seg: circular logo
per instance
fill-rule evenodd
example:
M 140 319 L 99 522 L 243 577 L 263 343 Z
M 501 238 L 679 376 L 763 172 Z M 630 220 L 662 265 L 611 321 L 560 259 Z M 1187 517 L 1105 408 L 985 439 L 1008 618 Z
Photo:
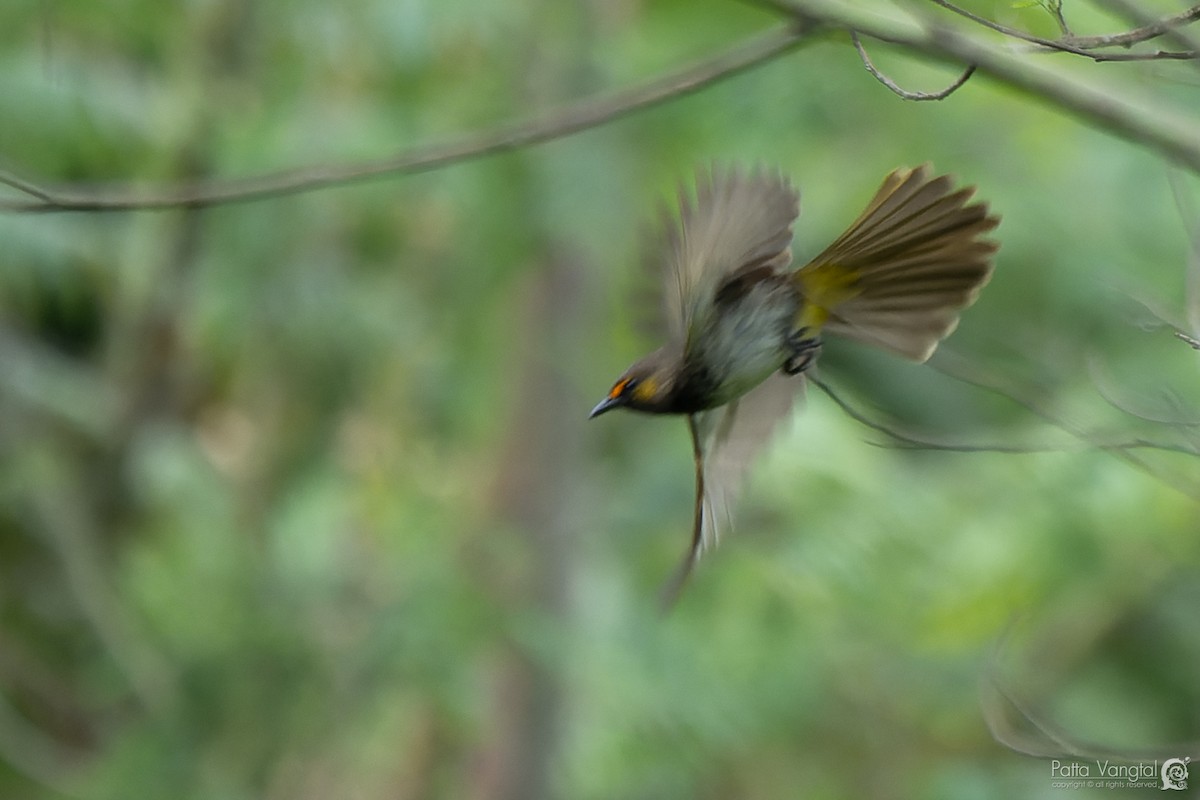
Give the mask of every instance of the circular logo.
M 1177 758 L 1165 760 L 1162 765 L 1160 775 L 1162 782 L 1162 790 L 1183 790 L 1187 788 L 1188 774 L 1188 765 L 1190 757 L 1181 759 Z

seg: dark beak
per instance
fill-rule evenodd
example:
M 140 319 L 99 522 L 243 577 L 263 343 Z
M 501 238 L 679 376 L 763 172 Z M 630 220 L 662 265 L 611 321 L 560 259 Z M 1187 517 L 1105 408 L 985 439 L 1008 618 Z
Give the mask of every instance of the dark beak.
M 624 401 L 620 396 L 614 397 L 609 396 L 604 399 L 593 408 L 589 415 L 589 419 L 594 418 L 616 407 L 624 405 Z

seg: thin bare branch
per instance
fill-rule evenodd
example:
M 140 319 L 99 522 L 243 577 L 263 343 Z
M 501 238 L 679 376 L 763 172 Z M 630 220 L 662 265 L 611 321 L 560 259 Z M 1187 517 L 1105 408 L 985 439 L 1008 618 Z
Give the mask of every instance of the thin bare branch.
M 1193 482 L 1181 479 L 1178 475 L 1157 469 L 1132 451 L 1136 449 L 1144 448 L 1200 455 L 1197 449 L 1178 445 L 1165 445 L 1138 439 L 1125 442 L 1107 443 L 1093 440 L 1094 434 L 1059 416 L 1033 397 L 1015 392 L 1011 387 L 942 347 L 930 363 L 933 368 L 957 380 L 995 393 L 1013 401 L 1082 442 L 1087 443 L 1122 460 L 1193 500 L 1200 502 L 1200 488 Z
M 1126 32 L 1106 35 L 1082 36 L 1067 36 L 1063 38 L 1074 46 L 1085 50 L 1112 47 L 1128 47 L 1163 35 L 1172 30 L 1200 19 L 1200 4 L 1175 15 L 1163 18 Z
M 1086 358 L 1087 371 L 1098 394 L 1111 407 L 1133 418 L 1159 426 L 1171 427 L 1185 431 L 1189 429 L 1200 429 L 1200 416 L 1190 409 L 1186 409 L 1175 392 L 1165 389 L 1160 392 L 1160 404 L 1170 406 L 1169 410 L 1142 408 L 1135 407 L 1136 400 L 1122 395 L 1113 377 L 1106 372 L 1100 358 L 1093 353 Z
M 980 453 L 1029 454 L 1059 452 L 1078 452 L 1095 449 L 1108 450 L 1126 450 L 1149 449 L 1195 456 L 1200 456 L 1200 449 L 1186 445 L 1138 438 L 1105 441 L 1101 434 L 1082 434 L 1078 436 L 1079 444 L 1075 446 L 1049 445 L 1027 445 L 993 442 L 969 443 L 941 442 L 908 434 L 872 419 L 854 407 L 827 384 L 810 374 L 809 380 L 820 389 L 849 417 L 860 424 L 886 436 L 892 441 L 887 444 L 875 442 L 870 443 L 881 447 L 966 453 Z M 1009 394 L 1004 395 L 1025 406 L 1021 401 Z
M 1175 337 L 1187 343 L 1196 349 L 1200 349 L 1200 342 L 1184 327 L 1171 321 L 1169 312 L 1161 307 L 1158 303 L 1143 298 L 1131 297 L 1139 309 L 1147 314 L 1149 318 L 1138 322 L 1139 327 L 1145 330 L 1169 329 Z M 1193 285 L 1200 284 L 1200 276 L 1193 276 L 1200 268 L 1200 257 L 1193 256 L 1192 264 L 1189 266 L 1187 291 L 1189 327 L 1196 329 L 1200 326 L 1193 322 L 1193 317 L 1200 316 L 1200 313 L 1193 312 L 1192 306 L 1200 303 L 1196 298 L 1200 293 L 1200 289 L 1193 289 Z
M 865 67 L 869 73 L 885 86 L 903 99 L 915 101 L 939 101 L 947 97 L 963 85 L 974 73 L 975 69 L 974 65 L 968 66 L 964 72 L 954 82 L 944 89 L 934 93 L 909 91 L 902 88 L 879 70 L 873 63 L 861 42 L 856 32 L 851 31 L 851 37 L 854 45 Z
M 1187 753 L 1200 754 L 1200 742 L 1180 742 L 1161 747 L 1134 750 L 1114 748 L 1074 736 L 1054 721 L 1045 708 L 1038 709 L 1033 701 L 1022 698 L 1000 674 L 998 665 L 999 651 L 1005 644 L 1001 640 L 980 685 L 980 696 L 984 721 L 996 741 L 1014 751 L 1039 758 L 1071 758 L 1079 760 L 1110 760 L 1130 763 L 1180 757 Z
M 700 90 L 766 62 L 795 48 L 808 38 L 809 26 L 797 21 L 746 41 L 716 56 L 670 74 L 652 80 L 640 86 L 578 101 L 544 116 L 461 137 L 456 141 L 406 149 L 383 159 L 357 163 L 302 168 L 239 179 L 213 180 L 145 190 L 130 190 L 123 184 L 86 189 L 42 186 L 7 172 L 0 172 L 0 181 L 30 198 L 0 200 L 0 212 L 117 211 L 194 208 L 258 200 L 404 174 L 412 174 L 554 140 L 595 127 Z
M 52 199 L 48 193 L 36 185 L 6 171 L 0 170 L 0 183 L 8 186 L 22 193 L 30 196 L 44 202 L 52 202 Z
M 309 167 L 235 179 L 218 179 L 140 190 L 123 183 L 91 187 L 47 186 L 1 170 L 0 182 L 26 197 L 0 199 L 0 212 L 118 211 L 200 207 L 257 200 L 429 170 L 557 139 L 614 121 L 625 116 L 699 90 L 779 56 L 804 42 L 813 28 L 824 23 L 854 29 L 838 16 L 792 0 L 754 0 L 755 4 L 786 12 L 793 24 L 739 45 L 720 55 L 632 89 L 583 100 L 541 117 L 466 136 L 453 142 L 406 149 L 388 158 L 364 162 Z M 1155 121 L 1132 121 L 1133 115 L 1114 113 L 1111 103 L 1099 108 L 1093 97 L 1080 97 L 1073 87 L 1014 73 L 1009 65 L 989 64 L 986 72 L 1003 81 L 1037 93 L 1045 99 L 1130 138 L 1147 141 L 1200 172 L 1200 148 L 1192 141 L 1182 145 Z M 992 29 L 1042 47 L 1106 61 L 1196 57 L 1193 52 L 1097 53 L 1088 50 L 1150 39 L 1200 16 L 1200 7 L 1148 24 L 1134 31 L 1103 37 L 1066 37 L 1058 41 L 1036 37 L 977 16 L 945 0 L 933 2 Z M 870 26 L 859 26 L 858 32 L 923 51 L 926 55 L 973 64 L 955 84 L 940 93 L 907 92 L 885 77 L 864 55 L 864 63 L 876 78 L 902 97 L 915 100 L 940 99 L 961 86 L 978 64 L 962 53 L 983 47 L 944 30 L 931 29 L 917 39 Z
M 1200 10 L 1193 8 L 1173 17 L 1164 19 L 1156 19 L 1144 9 L 1126 0 L 1098 0 L 1098 3 L 1112 13 L 1122 16 L 1136 25 L 1140 26 L 1139 30 L 1152 29 L 1157 31 L 1156 36 L 1161 36 L 1192 52 L 1200 52 L 1200 38 L 1193 35 L 1186 29 L 1186 24 L 1200 17 Z M 1176 24 L 1164 24 L 1177 18 L 1181 20 Z
M 1157 50 L 1153 51 L 1108 53 L 1104 52 L 1095 52 L 1089 53 L 1088 57 L 1098 63 L 1159 61 L 1170 60 L 1179 60 L 1192 61 L 1200 57 L 1196 51 L 1172 51 Z
M 1029 94 L 1058 111 L 1066 113 L 1096 127 L 1149 148 L 1200 174 L 1200 139 L 1195 134 L 1196 120 L 1182 119 L 1166 110 L 1151 111 L 1115 86 L 1100 87 L 1041 66 L 1027 58 L 962 33 L 921 12 L 920 7 L 908 8 L 906 15 L 882 12 L 832 0 L 756 0 L 757 3 L 804 22 L 849 31 L 901 46 L 920 57 L 959 64 L 974 64 L 979 73 Z
M 977 24 L 1011 38 L 1015 38 L 1053 50 L 1070 53 L 1081 56 L 1090 58 L 1093 56 L 1086 49 L 1062 40 L 1049 39 L 1031 34 L 1024 31 L 1001 24 L 956 5 L 948 0 L 932 0 L 933 3 L 965 18 Z
M 1182 51 L 1169 51 L 1159 50 L 1147 52 L 1099 53 L 1093 51 L 1108 47 L 1124 47 L 1162 35 L 1176 26 L 1190 21 L 1200 15 L 1200 7 L 1125 33 L 1102 36 L 1077 37 L 1068 35 L 1058 39 L 1047 39 L 985 18 L 946 0 L 931 0 L 937 5 L 998 33 L 1036 45 L 1045 50 L 1069 53 L 1100 62 L 1164 60 L 1195 60 L 1198 56 L 1195 48 Z
M 895 430 L 870 418 L 853 407 L 826 383 L 810 371 L 807 376 L 807 380 L 822 390 L 848 417 L 870 429 L 883 434 L 896 442 L 917 446 L 923 446 L 925 442 Z

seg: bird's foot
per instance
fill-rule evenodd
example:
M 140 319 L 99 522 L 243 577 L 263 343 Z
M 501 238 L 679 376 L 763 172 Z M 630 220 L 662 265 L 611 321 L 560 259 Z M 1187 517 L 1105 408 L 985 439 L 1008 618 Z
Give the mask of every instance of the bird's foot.
M 822 342 L 819 336 L 807 336 L 808 328 L 800 328 L 788 337 L 789 354 L 782 367 L 783 372 L 789 375 L 797 375 L 811 367 L 819 355 L 822 347 Z

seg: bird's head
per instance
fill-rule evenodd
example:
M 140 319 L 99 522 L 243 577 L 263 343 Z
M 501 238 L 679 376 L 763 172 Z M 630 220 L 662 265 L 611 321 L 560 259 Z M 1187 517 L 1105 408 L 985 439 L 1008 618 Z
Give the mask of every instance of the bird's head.
M 645 412 L 660 413 L 666 412 L 671 401 L 678 370 L 666 350 L 661 349 L 633 363 L 614 384 L 604 399 L 590 412 L 589 419 L 615 408 L 624 407 Z

